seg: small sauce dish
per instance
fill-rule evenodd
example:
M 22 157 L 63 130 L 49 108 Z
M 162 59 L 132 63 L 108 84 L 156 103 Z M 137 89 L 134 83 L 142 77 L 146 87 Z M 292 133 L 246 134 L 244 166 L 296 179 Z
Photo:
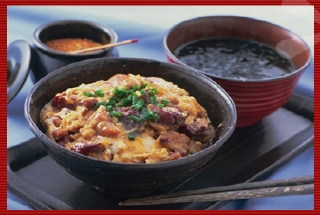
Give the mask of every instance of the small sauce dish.
M 11 101 L 21 88 L 29 73 L 33 83 L 37 82 L 48 74 L 55 70 L 72 63 L 94 58 L 111 57 L 117 57 L 119 56 L 116 48 L 106 48 L 94 51 L 76 54 L 67 52 L 69 48 L 70 52 L 74 49 L 83 49 L 93 45 L 102 45 L 114 43 L 118 42 L 118 35 L 113 29 L 107 26 L 90 21 L 76 20 L 59 20 L 39 26 L 33 33 L 33 40 L 32 44 L 24 40 L 17 40 L 9 44 L 7 51 L 8 55 L 7 57 L 8 67 L 7 72 L 8 80 L 8 103 Z M 64 47 L 64 49 L 59 50 L 59 48 Z

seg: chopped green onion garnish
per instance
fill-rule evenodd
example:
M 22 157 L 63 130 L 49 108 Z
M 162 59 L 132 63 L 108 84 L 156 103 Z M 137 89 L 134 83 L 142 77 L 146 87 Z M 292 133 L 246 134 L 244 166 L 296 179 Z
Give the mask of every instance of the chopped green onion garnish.
M 160 108 L 162 108 L 166 105 L 162 104 L 158 104 L 159 109 Z
M 134 96 L 130 95 L 126 98 L 129 104 L 130 103 L 131 103 L 133 98 L 133 97 Z
M 127 95 L 128 94 L 128 90 L 124 88 L 122 88 L 121 91 L 124 95 Z
M 82 95 L 89 97 L 95 97 L 95 95 L 89 92 L 84 92 L 84 94 Z
M 105 101 L 101 101 L 103 102 L 99 102 L 95 104 L 95 108 L 97 108 L 101 106 L 101 105 L 106 106 L 107 105 Z
M 150 113 L 149 111 L 147 115 L 148 119 L 153 119 L 151 120 L 157 121 L 161 118 L 160 117 L 155 111 L 150 111 Z
M 115 96 L 116 94 L 116 96 L 121 98 L 127 95 L 128 93 L 128 91 L 126 89 L 122 88 L 115 87 L 113 91 L 112 91 Z
M 154 95 L 158 93 L 158 90 L 155 88 L 149 85 L 148 86 L 148 94 L 150 95 Z
M 110 99 L 110 100 L 114 100 L 116 103 L 120 101 L 120 99 L 114 96 L 113 95 Z
M 122 117 L 122 113 L 120 111 L 116 111 L 115 116 L 120 117 Z
M 147 113 L 147 108 L 145 107 L 142 108 L 141 116 L 142 120 L 147 120 L 147 115 L 148 111 Z
M 108 103 L 106 104 L 110 106 L 115 106 L 116 102 L 115 100 L 110 99 Z
M 141 87 L 141 88 L 145 88 L 148 84 L 147 83 L 143 83 Z
M 153 119 L 156 123 L 159 119 L 160 119 L 160 117 L 156 112 Z
M 118 91 L 115 95 L 121 98 L 125 96 L 125 95 L 122 91 Z
M 140 92 L 143 97 L 146 93 L 145 89 L 142 89 Z
M 144 100 L 140 98 L 141 99 L 137 99 L 139 100 L 135 103 L 142 106 L 144 106 Z
M 96 89 L 94 93 L 95 97 L 104 97 L 104 94 L 101 89 L 98 89 L 97 91 Z
M 138 111 L 140 111 L 141 116 L 135 115 L 131 115 L 127 117 L 136 122 L 151 120 L 158 121 L 161 117 L 154 111 L 148 111 L 145 103 L 141 96 L 148 94 L 150 95 L 150 104 L 154 104 L 158 105 L 158 107 L 162 108 L 166 106 L 170 101 L 165 99 L 161 100 L 161 103 L 158 103 L 157 97 L 154 95 L 158 93 L 158 90 L 152 86 L 146 83 L 141 84 L 143 85 L 135 85 L 130 89 L 118 87 L 115 87 L 112 92 L 113 92 L 114 96 L 112 96 L 108 102 L 101 102 L 96 104 L 98 108 L 100 105 L 104 105 L 107 110 L 111 116 L 122 117 L 122 112 L 113 110 L 113 107 L 129 107 L 134 108 Z M 95 90 L 95 96 L 104 96 L 104 93 L 100 90 Z M 140 91 L 137 95 L 135 91 Z M 86 93 L 90 96 L 94 94 Z
M 137 103 L 135 104 L 134 104 L 130 107 L 137 109 L 135 110 L 140 110 L 142 107 L 142 105 Z
M 121 117 L 122 115 L 123 114 L 119 111 L 114 111 L 114 110 L 110 112 L 110 116 L 111 116 L 114 117 L 112 116 Z
M 168 105 L 170 101 L 166 99 L 163 99 L 161 102 L 161 104 L 166 105 Z
M 147 118 L 150 119 L 154 119 L 155 113 L 154 111 L 151 111 L 147 113 Z
M 135 139 L 135 135 L 132 131 L 130 134 L 129 132 L 128 139 L 130 140 L 134 140 Z
M 116 95 L 119 91 L 119 88 L 116 86 L 112 92 L 114 92 L 112 93 Z
M 121 106 L 125 107 L 129 105 L 127 98 L 123 98 L 121 101 Z
M 155 96 L 150 96 L 150 103 L 153 104 L 157 104 L 157 100 Z
M 132 91 L 136 91 L 140 90 L 140 86 L 138 85 L 134 85 L 132 89 L 134 90 Z
M 128 118 L 135 121 L 136 122 L 140 122 L 141 120 L 142 119 L 138 117 L 133 115 L 129 115 L 131 116 L 128 116 Z
M 132 98 L 132 104 L 136 104 L 138 100 L 137 94 L 136 96 L 135 94 Z
M 106 105 L 105 107 L 109 113 L 111 110 L 112 112 L 112 108 L 114 108 L 110 105 Z

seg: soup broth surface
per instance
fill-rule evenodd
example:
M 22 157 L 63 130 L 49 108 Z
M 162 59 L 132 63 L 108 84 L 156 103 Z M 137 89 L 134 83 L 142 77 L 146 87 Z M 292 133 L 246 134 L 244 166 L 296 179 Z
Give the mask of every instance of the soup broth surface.
M 267 45 L 250 40 L 246 40 L 227 38 L 209 38 L 189 42 L 178 47 L 173 53 L 178 59 L 187 65 L 202 71 L 208 74 L 212 74 L 221 77 L 226 77 L 243 80 L 264 79 L 282 76 L 290 73 L 295 70 L 295 68 L 291 60 L 287 58 L 285 53 L 278 53 L 278 51 Z

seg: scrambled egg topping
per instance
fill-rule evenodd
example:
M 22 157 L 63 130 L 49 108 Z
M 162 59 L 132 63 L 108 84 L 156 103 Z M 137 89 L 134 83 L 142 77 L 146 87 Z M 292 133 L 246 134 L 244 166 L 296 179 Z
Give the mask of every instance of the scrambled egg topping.
M 211 145 L 216 134 L 205 109 L 185 90 L 172 83 L 157 77 L 146 77 L 130 74 L 118 74 L 107 80 L 102 80 L 88 84 L 82 84 L 78 87 L 70 88 L 63 92 L 56 94 L 52 100 L 44 107 L 41 113 L 41 121 L 46 129 L 46 135 L 52 140 L 70 150 L 99 159 L 108 161 L 130 163 L 145 163 L 149 164 L 178 159 L 200 151 Z

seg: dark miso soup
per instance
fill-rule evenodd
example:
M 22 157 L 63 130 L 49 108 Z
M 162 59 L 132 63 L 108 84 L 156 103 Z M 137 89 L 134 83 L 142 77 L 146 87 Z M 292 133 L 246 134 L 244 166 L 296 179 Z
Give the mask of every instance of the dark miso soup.
M 257 79 L 263 79 L 281 76 L 285 75 L 295 70 L 295 68 L 291 60 L 287 58 L 285 53 L 278 53 L 278 51 L 267 45 L 250 40 L 246 40 L 226 38 L 209 38 L 194 41 L 181 45 L 174 51 L 174 55 L 181 61 L 187 65 L 202 71 L 208 74 L 212 74 L 221 77 L 228 77 L 242 80 Z

